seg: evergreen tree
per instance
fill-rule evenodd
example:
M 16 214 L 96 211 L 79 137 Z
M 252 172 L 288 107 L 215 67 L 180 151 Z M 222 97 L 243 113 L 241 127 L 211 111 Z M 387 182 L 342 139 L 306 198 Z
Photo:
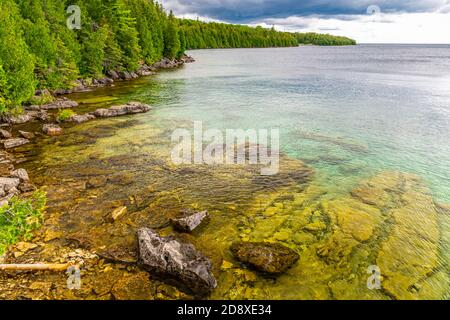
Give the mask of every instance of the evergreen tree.
M 30 53 L 24 40 L 21 28 L 23 20 L 15 3 L 10 0 L 0 0 L 0 59 L 2 72 L 0 84 L 0 88 L 2 105 L 0 105 L 0 111 L 5 108 L 14 109 L 18 107 L 24 102 L 28 100 L 34 93 L 36 83 L 34 74 L 35 58 Z
M 170 12 L 165 31 L 164 36 L 164 56 L 170 59 L 172 59 L 179 55 L 180 45 L 180 41 L 178 33 L 178 30 L 175 18 L 172 12 Z

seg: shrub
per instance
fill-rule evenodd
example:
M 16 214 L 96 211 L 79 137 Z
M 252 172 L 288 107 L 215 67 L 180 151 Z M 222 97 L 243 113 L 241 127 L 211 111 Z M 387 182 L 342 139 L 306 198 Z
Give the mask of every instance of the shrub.
M 36 191 L 30 198 L 22 199 L 18 197 L 14 197 L 10 200 L 10 204 L 0 208 L 0 255 L 4 253 L 7 247 L 21 240 L 29 241 L 32 237 L 32 231 L 40 227 L 42 222 L 42 213 L 46 204 L 46 194 L 41 191 Z
M 62 109 L 64 110 L 59 110 L 59 111 L 56 118 L 58 122 L 64 122 L 71 118 L 73 116 L 77 114 L 73 111 L 69 109 Z

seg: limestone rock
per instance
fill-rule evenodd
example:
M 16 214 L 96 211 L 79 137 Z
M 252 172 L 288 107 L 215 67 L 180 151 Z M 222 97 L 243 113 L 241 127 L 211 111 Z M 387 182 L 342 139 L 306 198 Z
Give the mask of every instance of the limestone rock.
M 74 101 L 70 100 L 66 98 L 61 98 L 51 103 L 44 105 L 41 106 L 42 111 L 43 110 L 60 109 L 64 109 L 73 108 L 78 106 L 78 103 Z
M 23 131 L 19 130 L 20 135 L 24 138 L 29 139 L 33 139 L 35 137 L 34 133 Z
M 204 219 L 208 217 L 208 211 L 205 211 L 194 213 L 186 210 L 182 212 L 184 217 L 171 219 L 172 224 L 173 224 L 176 229 L 182 232 L 191 232 L 195 229 L 201 224 Z
M 19 169 L 12 171 L 11 174 L 12 177 L 19 178 L 21 182 L 29 181 L 29 177 L 27 171 L 24 169 Z
M 130 102 L 130 103 L 123 105 L 114 106 L 108 109 L 99 109 L 93 112 L 92 114 L 96 117 L 104 118 L 108 117 L 112 117 L 130 114 L 143 113 L 148 112 L 151 108 L 147 105 L 142 103 L 136 102 Z
M 55 124 L 45 124 L 43 127 L 43 132 L 48 135 L 51 136 L 55 136 L 63 134 L 63 129 L 59 126 Z
M 2 189 L 6 192 L 9 193 L 19 186 L 20 182 L 20 179 L 18 178 L 10 178 L 0 177 L 0 189 Z
M 211 272 L 211 261 L 195 249 L 192 244 L 183 243 L 172 237 L 161 237 L 151 229 L 143 228 L 138 231 L 138 237 L 140 261 L 145 269 L 167 281 L 171 280 L 182 288 L 199 296 L 204 296 L 209 294 L 217 285 L 216 281 Z
M 69 122 L 74 122 L 79 124 L 80 123 L 87 122 L 87 121 L 95 119 L 95 116 L 92 114 L 86 114 L 82 115 L 75 115 L 68 119 Z
M 234 256 L 241 262 L 250 264 L 252 266 L 261 271 L 272 274 L 280 274 L 284 272 L 297 262 L 299 256 L 295 251 L 280 244 L 272 243 L 267 243 L 244 242 L 240 243 L 235 243 L 231 246 L 231 250 Z
M 4 139 L 8 139 L 12 138 L 12 134 L 8 131 L 3 129 L 0 129 L 0 137 Z
M 4 148 L 7 149 L 15 148 L 26 144 L 30 142 L 28 139 L 20 138 L 12 138 L 3 141 Z

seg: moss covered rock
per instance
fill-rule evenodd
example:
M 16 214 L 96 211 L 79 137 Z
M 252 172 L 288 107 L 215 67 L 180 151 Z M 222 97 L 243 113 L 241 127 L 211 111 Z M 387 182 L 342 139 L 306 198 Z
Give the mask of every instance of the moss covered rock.
M 247 263 L 261 271 L 272 274 L 279 274 L 284 272 L 292 266 L 299 259 L 299 255 L 291 249 L 279 244 L 273 243 L 262 243 L 249 242 L 245 243 L 234 243 L 231 247 L 231 251 L 238 260 L 244 263 Z

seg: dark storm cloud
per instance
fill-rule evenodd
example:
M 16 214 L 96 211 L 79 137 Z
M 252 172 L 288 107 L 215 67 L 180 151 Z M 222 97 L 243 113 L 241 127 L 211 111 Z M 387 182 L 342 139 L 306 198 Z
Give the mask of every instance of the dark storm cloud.
M 163 3 L 167 9 L 171 9 L 177 14 L 195 14 L 221 20 L 233 22 L 249 22 L 270 17 L 278 17 L 319 15 L 325 17 L 333 16 L 335 18 L 352 16 L 366 14 L 368 6 L 375 5 L 379 7 L 383 13 L 398 13 L 431 12 L 441 10 L 447 10 L 446 5 L 450 4 L 449 0 L 164 0 Z

